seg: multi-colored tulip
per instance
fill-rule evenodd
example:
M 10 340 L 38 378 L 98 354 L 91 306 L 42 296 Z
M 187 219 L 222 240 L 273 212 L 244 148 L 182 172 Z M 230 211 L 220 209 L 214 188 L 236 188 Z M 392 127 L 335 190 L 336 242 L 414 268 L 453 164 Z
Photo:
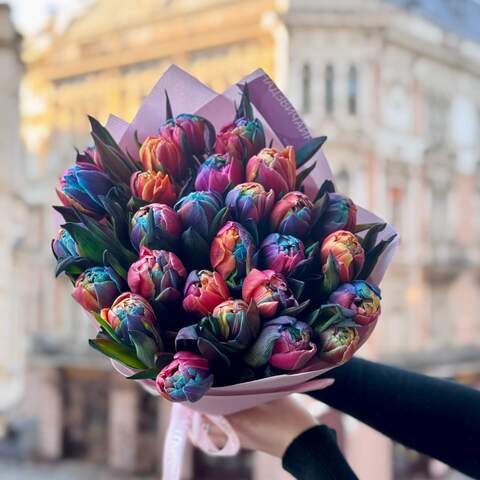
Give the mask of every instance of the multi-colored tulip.
M 52 242 L 52 249 L 55 257 L 59 260 L 69 257 L 74 257 L 79 256 L 78 247 L 75 241 L 68 231 L 61 227 L 57 232 Z
M 187 167 L 186 159 L 181 150 L 173 140 L 164 136 L 149 136 L 144 141 L 139 151 L 139 156 L 144 170 L 162 171 L 170 175 L 174 180 L 180 180 L 184 178 Z
M 86 270 L 77 278 L 72 296 L 83 308 L 89 312 L 99 313 L 104 308 L 109 308 L 124 289 L 124 282 L 111 267 L 91 267 Z
M 143 243 L 149 229 L 149 215 L 152 211 L 154 233 L 165 238 L 174 240 L 178 239 L 182 232 L 182 223 L 180 217 L 169 205 L 153 203 L 139 209 L 132 218 L 131 223 L 130 239 L 135 249 L 139 251 Z
M 182 298 L 182 293 L 183 286 L 187 273 L 181 261 L 174 253 L 163 250 L 150 250 L 143 246 L 140 251 L 140 259 L 131 265 L 128 274 L 128 284 L 131 291 L 145 297 L 153 306 L 157 303 L 170 303 L 178 301 Z
M 197 402 L 211 388 L 214 378 L 209 368 L 208 360 L 195 353 L 185 351 L 181 351 L 176 353 L 172 362 L 163 368 L 156 378 L 156 387 L 161 396 L 172 402 Z
M 254 269 L 245 277 L 242 288 L 242 297 L 245 302 L 255 301 L 261 316 L 267 318 L 271 318 L 284 309 L 298 306 L 298 303 L 289 287 L 285 278 L 282 274 L 277 273 L 273 270 L 266 270 L 262 271 Z
M 322 240 L 327 236 L 335 231 L 342 230 L 353 232 L 356 224 L 357 214 L 357 208 L 351 199 L 340 194 L 325 192 L 327 205 L 321 216 L 311 230 L 312 237 L 317 240 Z
M 206 159 L 204 163 L 199 168 L 195 182 L 195 189 L 198 191 L 215 191 L 223 194 L 229 185 L 235 185 L 244 181 L 244 169 L 241 160 L 228 153 L 222 154 L 218 154 L 212 155 Z
M 360 340 L 358 332 L 356 328 L 346 327 L 331 327 L 321 333 L 318 339 L 318 355 L 324 360 L 332 364 L 344 363 L 352 357 Z
M 106 213 L 100 197 L 105 196 L 113 186 L 112 182 L 106 174 L 99 168 L 95 164 L 79 162 L 67 169 L 60 178 L 56 191 L 59 198 L 64 205 L 73 207 L 82 212 L 97 218 L 101 217 Z
M 221 275 L 217 272 L 211 272 L 207 270 L 202 270 L 198 271 L 194 270 L 188 276 L 185 284 L 184 293 L 183 308 L 188 312 L 200 318 L 212 313 L 215 307 L 230 297 L 230 293 L 227 284 Z
M 299 262 L 305 259 L 305 252 L 303 242 L 295 237 L 288 235 L 284 235 L 277 233 L 272 233 L 265 238 L 260 247 L 259 252 L 259 262 L 266 268 L 285 275 L 291 274 Z
M 381 313 L 381 294 L 379 289 L 372 284 L 365 281 L 351 281 L 353 282 L 343 284 L 332 293 L 329 298 L 329 302 L 333 304 L 337 304 L 343 307 L 354 311 L 355 315 L 352 319 L 360 325 L 367 325 L 375 321 Z
M 151 203 L 162 203 L 171 206 L 174 204 L 177 199 L 177 194 L 170 178 L 169 175 L 161 171 L 156 172 L 152 170 L 142 172 L 138 171 L 133 173 L 130 182 L 130 188 L 133 195 L 142 200 Z
M 272 188 L 277 196 L 291 191 L 295 189 L 296 177 L 296 167 L 295 152 L 292 146 L 288 146 L 284 150 L 280 151 L 273 148 L 264 148 L 256 155 L 249 159 L 246 168 L 246 180 L 249 182 L 257 182 L 263 185 L 268 190 Z
M 218 133 L 216 139 L 215 152 L 221 154 L 229 153 L 238 159 L 243 160 L 247 160 L 265 147 L 265 136 L 262 124 L 258 119 L 251 120 L 244 118 L 240 118 L 229 124 L 223 127 Z
M 225 280 L 231 284 L 238 285 L 245 276 L 251 269 L 253 265 L 253 258 L 255 247 L 254 240 L 248 231 L 239 223 L 230 221 L 223 226 L 212 241 L 210 253 L 210 261 L 213 268 L 222 275 Z
M 275 204 L 270 217 L 270 226 L 273 231 L 287 235 L 292 235 L 298 238 L 305 238 L 311 226 L 313 205 L 309 198 L 303 193 L 296 191 L 291 191 L 284 196 Z
M 226 197 L 225 202 L 236 221 L 243 222 L 251 218 L 255 223 L 259 223 L 263 218 L 268 217 L 272 208 L 274 201 L 274 194 L 273 190 L 266 191 L 261 184 L 253 182 L 249 182 L 239 184 L 229 191 Z
M 308 325 L 289 316 L 281 316 L 265 323 L 261 332 L 258 338 L 252 347 L 247 353 L 245 357 L 245 362 L 249 365 L 254 368 L 262 367 L 268 363 L 275 368 L 291 371 L 303 368 L 315 355 L 317 351 L 317 347 L 311 340 L 312 331 Z
M 209 127 L 206 119 L 196 115 L 186 114 L 180 114 L 174 119 L 167 120 L 160 128 L 160 134 L 174 141 L 182 151 L 185 147 L 184 143 L 185 141 L 191 154 L 200 155 L 205 154 L 206 148 L 206 144 L 205 140 L 207 131 Z
M 330 254 L 335 260 L 338 266 L 338 277 L 340 283 L 347 283 L 354 279 L 358 273 L 362 270 L 365 259 L 365 253 L 360 243 L 354 234 L 347 231 L 341 230 L 331 234 L 323 241 L 321 249 L 321 258 L 325 269 Z
M 174 207 L 181 219 L 185 229 L 191 227 L 199 233 L 203 238 L 207 239 L 210 226 L 216 214 L 220 211 L 223 206 L 223 199 L 220 193 L 213 191 L 194 191 L 183 197 L 176 203 Z
M 146 336 L 153 341 L 158 348 L 162 346 L 162 342 L 155 315 L 152 307 L 142 296 L 129 292 L 125 292 L 116 299 L 110 308 L 106 308 L 102 309 L 100 315 L 113 329 L 120 340 L 125 344 L 133 347 L 134 343 L 133 336 L 137 331 Z

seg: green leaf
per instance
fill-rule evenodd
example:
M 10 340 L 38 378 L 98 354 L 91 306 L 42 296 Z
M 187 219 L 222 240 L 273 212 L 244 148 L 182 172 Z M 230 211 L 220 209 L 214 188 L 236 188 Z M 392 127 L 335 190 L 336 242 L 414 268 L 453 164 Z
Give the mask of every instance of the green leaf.
M 62 215 L 65 221 L 66 222 L 79 223 L 80 221 L 76 211 L 73 207 L 57 206 L 53 206 L 52 208 Z
M 121 345 L 123 345 L 123 344 L 118 337 L 113 329 L 108 322 L 107 322 L 98 314 L 94 314 L 95 319 L 99 324 L 104 331 L 110 336 L 112 340 Z
M 316 154 L 319 149 L 320 149 L 327 139 L 326 135 L 319 137 L 315 137 L 308 141 L 301 147 L 296 151 L 296 163 L 297 169 L 303 165 Z
M 205 268 L 209 263 L 209 245 L 197 231 L 190 227 L 182 234 L 181 240 L 183 255 L 182 259 L 184 259 L 189 270 L 197 268 Z
M 325 294 L 328 294 L 332 292 L 338 287 L 339 283 L 339 266 L 337 261 L 333 255 L 329 253 L 326 264 L 325 263 L 324 275 L 322 285 L 322 289 Z
M 366 280 L 370 275 L 377 263 L 380 256 L 397 235 L 393 234 L 392 236 L 385 240 L 380 241 L 376 246 L 367 253 L 366 252 L 365 262 L 362 270 L 357 277 L 357 279 Z
M 130 368 L 139 369 L 143 370 L 147 368 L 145 364 L 136 357 L 135 351 L 126 346 L 107 339 L 98 338 L 89 340 L 89 345 L 96 350 L 111 358 L 119 361 Z
M 162 349 L 161 347 L 157 348 L 157 346 L 152 338 L 142 332 L 138 331 L 130 331 L 129 334 L 131 339 L 135 346 L 137 357 L 140 360 L 148 367 L 151 368 L 155 367 L 155 360 L 157 351 Z
M 247 219 L 243 222 L 243 225 L 250 234 L 252 236 L 255 246 L 259 246 L 259 236 L 257 223 L 252 219 L 251 218 Z
M 126 269 L 122 267 L 122 266 L 112 253 L 106 250 L 105 252 L 104 250 L 103 260 L 103 264 L 107 266 L 110 266 L 119 276 L 125 280 L 127 280 L 127 277 L 128 273 Z
M 252 106 L 250 101 L 249 94 L 248 84 L 246 83 L 239 86 L 242 90 L 242 95 L 239 107 L 236 110 L 236 120 L 240 118 L 246 118 L 250 120 L 254 119 Z
M 93 262 L 101 265 L 103 262 L 103 253 L 107 246 L 104 242 L 98 241 L 90 231 L 82 225 L 68 222 L 62 226 L 74 239 L 77 244 L 79 252 L 82 256 L 87 258 Z
M 210 239 L 213 239 L 221 228 L 223 227 L 227 220 L 230 212 L 228 207 L 223 207 L 215 216 L 212 221 L 209 231 L 209 235 Z
M 296 190 L 299 190 L 301 187 L 303 182 L 308 176 L 315 168 L 317 164 L 315 161 L 313 164 L 303 170 L 299 173 L 298 174 L 296 180 Z
M 308 307 L 310 303 L 310 299 L 308 299 L 303 302 L 297 306 L 284 309 L 280 312 L 280 315 L 284 315 L 293 316 L 297 317 L 299 315 Z
M 377 223 L 372 226 L 367 232 L 363 239 L 359 239 L 363 248 L 367 254 L 370 250 L 376 245 L 377 241 L 378 234 L 386 228 L 387 223 Z
M 299 299 L 301 296 L 303 292 L 305 285 L 305 283 L 295 278 L 287 278 L 287 282 L 290 289 L 295 297 L 295 298 Z
M 167 91 L 165 88 L 166 106 L 166 119 L 167 121 L 173 119 L 174 119 L 173 111 L 172 109 L 170 99 Z
M 155 367 L 156 368 L 150 368 L 136 373 L 126 378 L 131 380 L 135 380 L 150 379 L 155 380 L 158 375 L 160 371 L 160 369 Z
M 369 223 L 367 224 L 357 224 L 354 229 L 354 233 L 359 233 L 369 229 L 378 224 L 376 223 Z
M 76 256 L 74 257 L 67 257 L 60 260 L 57 263 L 55 271 L 55 277 L 58 277 L 61 273 L 65 272 L 70 275 L 74 277 L 78 276 L 85 270 L 95 265 L 88 259 L 84 257 Z
M 335 192 L 335 188 L 333 182 L 330 180 L 325 180 L 320 187 L 318 191 L 314 200 L 314 203 L 321 198 L 327 193 L 333 193 Z

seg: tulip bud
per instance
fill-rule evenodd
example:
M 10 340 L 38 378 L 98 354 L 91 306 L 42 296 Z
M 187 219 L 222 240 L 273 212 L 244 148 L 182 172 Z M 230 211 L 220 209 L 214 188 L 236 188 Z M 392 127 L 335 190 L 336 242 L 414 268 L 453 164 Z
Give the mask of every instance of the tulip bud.
M 156 387 L 161 396 L 172 402 L 196 402 L 209 390 L 213 383 L 214 378 L 209 368 L 208 361 L 199 355 L 191 352 L 181 351 L 176 353 L 172 362 L 162 369 L 158 375 L 156 381 Z
M 187 166 L 186 161 L 182 152 L 175 142 L 169 138 L 161 136 L 149 136 L 144 141 L 139 151 L 139 156 L 145 171 L 151 170 L 164 172 L 170 175 L 174 180 L 181 180 L 185 175 Z
M 190 153 L 197 155 L 201 155 L 205 153 L 206 148 L 206 144 L 205 140 L 208 128 L 206 120 L 200 116 L 188 114 L 181 114 L 176 117 L 175 120 L 171 119 L 166 121 L 160 128 L 160 135 L 171 139 L 182 151 L 184 148 L 184 141 L 187 143 Z
M 150 304 L 141 296 L 130 292 L 125 292 L 116 299 L 110 308 L 106 308 L 102 309 L 100 315 L 113 329 L 120 340 L 125 344 L 132 347 L 136 342 L 135 332 L 139 332 L 153 341 L 160 351 L 162 342 L 158 328 L 156 318 L 153 310 Z
M 243 226 L 236 222 L 227 222 L 219 231 L 213 240 L 211 245 L 210 256 L 210 261 L 213 268 L 220 273 L 225 280 L 234 285 L 238 285 L 253 266 L 253 256 L 255 247 L 253 238 L 250 234 Z
M 347 231 L 340 230 L 331 234 L 323 241 L 321 249 L 321 258 L 325 268 L 330 253 L 338 265 L 338 278 L 340 283 L 347 283 L 354 279 L 358 273 L 362 270 L 365 258 L 364 250 L 355 235 Z
M 296 175 L 296 169 L 295 152 L 292 146 L 288 146 L 282 151 L 278 151 L 273 148 L 264 148 L 256 155 L 249 159 L 246 168 L 246 180 L 249 182 L 257 182 L 263 185 L 267 190 L 273 189 L 277 197 L 295 189 Z
M 89 312 L 99 313 L 101 309 L 110 307 L 118 296 L 119 296 L 124 288 L 124 282 L 115 272 L 111 267 L 93 267 L 86 270 L 80 275 L 76 281 L 72 296 L 83 308 Z
M 170 207 L 166 205 L 153 203 L 139 209 L 132 218 L 131 223 L 130 239 L 135 249 L 139 251 L 141 246 L 148 240 L 147 233 L 170 240 L 174 240 L 178 239 L 182 232 L 182 223 L 176 212 Z M 152 216 L 153 225 L 149 226 L 149 216 Z M 153 232 L 150 232 L 150 227 L 153 227 Z
M 191 227 L 195 230 L 205 239 L 207 240 L 209 228 L 215 216 L 223 208 L 223 199 L 220 193 L 213 191 L 199 191 L 197 192 L 192 192 L 182 198 L 176 203 L 174 207 L 181 219 L 185 229 Z
M 182 296 L 181 292 L 187 273 L 181 261 L 174 253 L 163 250 L 150 250 L 145 247 L 141 247 L 139 260 L 131 265 L 128 274 L 128 284 L 131 291 L 144 297 L 153 305 L 157 303 L 172 303 L 180 300 Z
M 357 212 L 357 208 L 350 198 L 348 198 L 340 194 L 327 192 L 325 195 L 327 204 L 324 211 L 315 224 L 312 229 L 312 237 L 318 240 L 322 240 L 327 236 L 335 231 L 342 230 L 353 232 L 356 224 Z
M 203 164 L 199 168 L 195 182 L 195 189 L 198 191 L 215 191 L 223 194 L 229 185 L 235 185 L 244 181 L 244 172 L 241 160 L 228 153 L 222 155 L 216 154 L 207 158 Z
M 138 171 L 133 173 L 130 182 L 130 188 L 133 195 L 142 200 L 151 203 L 162 203 L 171 206 L 175 203 L 177 196 L 175 189 L 170 179 L 169 175 L 161 171 L 155 172 L 151 170 L 143 172 Z
M 68 207 L 73 207 L 83 213 L 99 218 L 105 215 L 105 210 L 100 197 L 107 195 L 108 191 L 113 187 L 113 184 L 107 175 L 95 165 L 88 163 L 77 162 L 74 166 L 67 169 L 60 178 L 56 191 L 59 198 L 63 204 Z
M 79 255 L 77 244 L 71 235 L 64 228 L 60 228 L 57 232 L 54 239 L 52 241 L 52 249 L 57 260 L 60 260 L 69 257 L 75 257 Z
M 212 272 L 205 270 L 198 271 L 194 270 L 188 276 L 185 284 L 183 306 L 186 311 L 201 318 L 212 313 L 215 307 L 229 298 L 230 294 L 227 285 L 221 275 L 217 272 Z
M 266 268 L 285 275 L 291 274 L 299 262 L 305 259 L 305 254 L 303 242 L 295 237 L 287 235 L 283 235 L 276 233 L 272 233 L 265 238 L 260 247 L 259 254 L 260 261 Z
M 355 316 L 352 319 L 358 324 L 363 326 L 372 323 L 377 319 L 381 312 L 381 297 L 380 290 L 372 284 L 364 281 L 354 281 L 342 285 L 330 295 L 329 300 L 330 303 L 339 305 L 355 312 Z
M 286 235 L 292 235 L 298 238 L 305 238 L 311 226 L 313 205 L 309 198 L 301 192 L 293 191 L 282 197 L 275 205 L 270 217 L 270 226 L 273 231 Z
M 265 323 L 261 332 L 258 338 L 252 347 L 247 353 L 244 359 L 247 364 L 254 368 L 262 367 L 268 363 L 278 369 L 291 371 L 303 368 L 315 355 L 317 351 L 317 347 L 311 340 L 311 330 L 308 325 L 289 316 L 281 316 Z
M 298 303 L 290 289 L 284 276 L 272 270 L 267 270 L 261 271 L 254 268 L 245 278 L 242 288 L 242 297 L 245 302 L 255 301 L 261 316 L 267 318 L 271 318 L 280 311 L 284 309 L 298 306 Z
M 356 328 L 344 327 L 330 327 L 319 335 L 319 356 L 324 360 L 332 364 L 339 364 L 348 361 L 353 355 L 360 340 L 358 332 Z
M 246 160 L 260 151 L 265 145 L 265 137 L 263 127 L 259 119 L 251 120 L 244 118 L 239 118 L 232 123 L 225 126 L 218 132 L 216 140 L 215 152 L 221 154 L 229 153 L 239 160 Z
M 274 199 L 274 194 L 273 190 L 266 192 L 263 186 L 258 183 L 252 182 L 248 182 L 237 185 L 229 191 L 226 197 L 225 203 L 235 219 L 239 222 L 243 222 L 251 218 L 255 223 L 259 223 L 263 218 L 269 215 L 273 205 Z

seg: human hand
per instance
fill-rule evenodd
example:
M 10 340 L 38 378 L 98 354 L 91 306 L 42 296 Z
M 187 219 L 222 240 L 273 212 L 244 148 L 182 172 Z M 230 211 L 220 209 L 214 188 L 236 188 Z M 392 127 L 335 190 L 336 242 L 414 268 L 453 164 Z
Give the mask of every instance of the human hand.
M 226 417 L 239 437 L 242 448 L 253 450 L 262 451 L 271 455 L 281 458 L 287 448 L 294 439 L 304 431 L 316 425 L 317 421 L 301 403 L 297 398 L 290 396 L 281 399 L 230 415 Z M 226 439 L 215 427 L 211 434 L 217 445 L 222 445 Z

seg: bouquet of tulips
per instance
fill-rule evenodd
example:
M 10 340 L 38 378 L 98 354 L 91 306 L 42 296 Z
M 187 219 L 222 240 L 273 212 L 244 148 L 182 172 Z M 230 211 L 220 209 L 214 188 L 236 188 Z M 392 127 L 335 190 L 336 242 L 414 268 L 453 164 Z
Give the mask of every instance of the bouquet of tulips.
M 286 115 L 283 125 L 298 121 L 266 75 L 258 72 L 224 95 L 211 94 L 200 116 L 199 109 L 178 112 L 172 91 L 157 88 L 131 126 L 111 119 L 109 129 L 90 117 L 94 146 L 77 153 L 76 163 L 62 174 L 56 190 L 62 205 L 54 207 L 65 219 L 51 244 L 57 263 L 56 274 L 65 273 L 73 284 L 73 298 L 98 322 L 98 333 L 89 345 L 111 358 L 130 379 L 140 380 L 172 402 L 197 402 L 206 395 L 219 395 L 232 385 L 248 385 L 247 394 L 269 391 L 267 380 L 310 371 L 310 378 L 349 359 L 372 330 L 380 313 L 381 295 L 372 272 L 396 234 L 381 221 L 360 223 L 358 208 L 351 199 L 336 191 L 329 175 L 319 181 L 315 159 L 325 162 L 320 149 L 326 137 L 311 138 L 303 132 L 303 141 L 287 142 L 276 113 L 268 114 L 268 103 L 279 102 Z M 177 76 L 177 82 L 169 81 L 178 97 L 180 79 L 192 80 L 175 68 L 168 74 Z M 236 109 L 229 97 L 237 95 Z M 387 264 L 381 264 L 380 278 Z

